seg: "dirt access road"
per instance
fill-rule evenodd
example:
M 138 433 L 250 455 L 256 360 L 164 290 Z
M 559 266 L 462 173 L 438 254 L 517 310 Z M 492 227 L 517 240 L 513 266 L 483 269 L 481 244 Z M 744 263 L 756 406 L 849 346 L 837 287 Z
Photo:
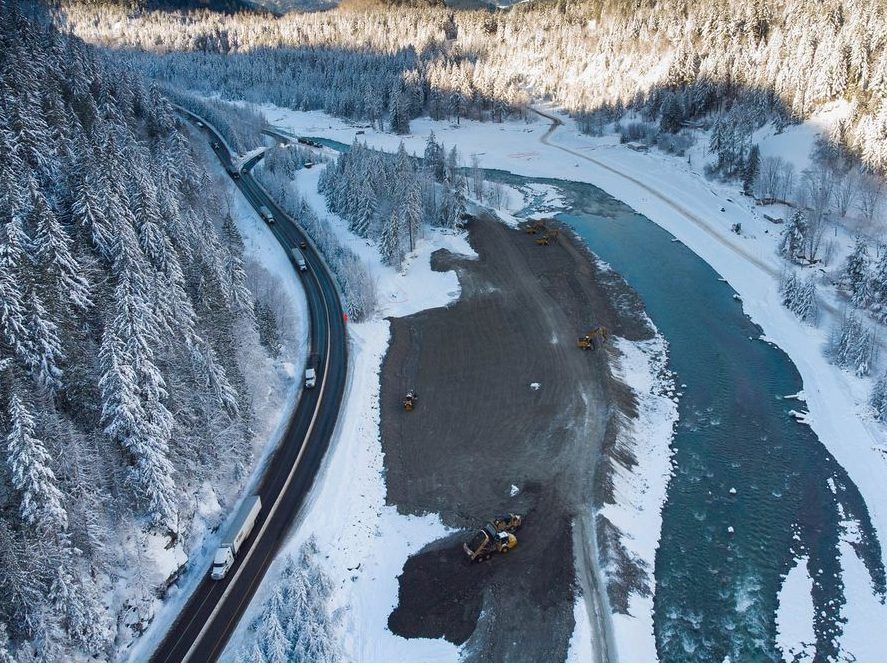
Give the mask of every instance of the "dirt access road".
M 389 617 L 389 628 L 404 637 L 442 637 L 465 646 L 464 655 L 473 660 L 514 661 L 564 661 L 574 626 L 573 608 L 577 591 L 592 599 L 593 624 L 606 635 L 610 615 L 595 584 L 596 550 L 591 508 L 595 495 L 607 491 L 607 449 L 613 442 L 618 413 L 633 411 L 631 394 L 610 376 L 607 351 L 585 352 L 576 348 L 576 337 L 600 323 L 621 337 L 644 340 L 652 334 L 638 314 L 643 309 L 637 297 L 616 275 L 599 271 L 582 243 L 565 231 L 551 247 L 538 247 L 535 237 L 485 218 L 469 223 L 469 239 L 480 258 L 471 260 L 441 251 L 432 256 L 435 270 L 456 270 L 463 288 L 460 299 L 450 306 L 391 320 L 392 340 L 383 365 L 381 421 L 388 501 L 405 514 L 439 513 L 446 524 L 461 529 L 474 529 L 495 514 L 511 510 L 526 515 L 516 550 L 480 564 L 470 564 L 461 549 L 467 530 L 432 544 L 408 560 L 400 579 L 399 605 Z M 401 407 L 402 396 L 411 388 L 419 393 L 418 408 L 408 414 Z M 595 656 L 603 660 L 610 656 L 602 639 Z

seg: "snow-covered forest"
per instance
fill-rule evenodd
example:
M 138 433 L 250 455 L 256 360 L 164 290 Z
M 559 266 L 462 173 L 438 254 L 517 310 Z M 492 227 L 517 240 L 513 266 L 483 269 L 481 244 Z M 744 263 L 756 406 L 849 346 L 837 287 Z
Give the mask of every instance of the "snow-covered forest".
M 319 185 L 326 198 L 330 210 L 348 220 L 350 230 L 358 235 L 378 242 L 383 262 L 400 269 L 406 253 L 413 251 L 425 224 L 451 229 L 461 224 L 465 210 L 464 179 L 458 172 L 458 154 L 453 148 L 448 155 L 432 134 L 427 143 L 424 158 L 421 162 L 408 155 L 402 143 L 395 156 L 373 150 L 356 141 L 336 162 L 334 168 L 329 168 L 323 173 Z
M 310 539 L 301 546 L 297 557 L 287 556 L 272 595 L 265 600 L 260 613 L 251 624 L 239 657 L 246 662 L 292 663 L 307 662 L 333 662 L 340 658 L 336 632 L 342 612 L 331 606 L 332 582 L 319 563 L 316 543 Z
M 395 12 L 383 6 L 289 15 L 190 13 L 185 16 L 154 12 L 129 13 L 120 8 L 67 6 L 68 24 L 87 41 L 163 54 L 161 58 L 132 53 L 151 74 L 200 90 L 218 92 L 233 98 L 270 102 L 297 109 L 323 109 L 335 114 L 379 123 L 386 119 L 395 131 L 404 131 L 406 119 L 425 112 L 436 118 L 470 117 L 500 119 L 523 108 L 531 97 L 549 98 L 584 118 L 589 131 L 632 107 L 672 131 L 713 113 L 742 138 L 769 118 L 785 124 L 807 117 L 819 105 L 842 98 L 850 103 L 848 115 L 835 129 L 834 141 L 860 158 L 867 167 L 887 169 L 887 15 L 879 0 L 813 2 L 809 0 L 703 1 L 669 0 L 653 3 L 613 2 L 527 3 L 503 12 L 475 11 L 453 13 L 445 8 L 399 6 Z
M 253 395 L 257 372 L 270 354 L 259 342 L 237 227 L 225 215 L 226 203 L 191 150 L 166 98 L 132 71 L 115 66 L 77 38 L 56 32 L 39 14 L 24 16 L 20 2 L 0 2 L 0 441 L 0 651 L 18 660 L 114 659 L 135 624 L 147 619 L 143 610 L 157 599 L 156 557 L 187 541 L 198 504 L 197 493 L 225 502 L 248 469 L 252 451 Z

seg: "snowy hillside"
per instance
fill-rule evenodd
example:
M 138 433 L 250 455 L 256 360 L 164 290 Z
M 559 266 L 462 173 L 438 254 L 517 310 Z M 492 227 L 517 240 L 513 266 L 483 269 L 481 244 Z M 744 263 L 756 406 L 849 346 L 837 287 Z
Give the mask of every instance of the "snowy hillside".
M 273 389 L 284 395 L 285 376 L 275 361 L 292 337 L 276 330 L 280 307 L 265 301 L 269 280 L 243 263 L 244 243 L 222 191 L 203 169 L 164 96 L 134 73 L 113 67 L 80 41 L 23 18 L 14 3 L 0 3 L 0 384 L 0 435 L 4 448 L 0 484 L 0 651 L 16 660 L 112 660 L 148 622 L 169 579 L 186 560 L 200 537 L 220 519 L 221 506 L 229 504 L 251 469 L 270 408 L 280 408 L 277 397 L 257 404 L 253 396 Z

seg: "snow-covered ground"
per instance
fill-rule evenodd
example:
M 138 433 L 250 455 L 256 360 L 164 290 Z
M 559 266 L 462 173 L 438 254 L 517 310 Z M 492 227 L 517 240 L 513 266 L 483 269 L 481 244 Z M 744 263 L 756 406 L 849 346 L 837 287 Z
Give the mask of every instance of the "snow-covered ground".
M 428 308 L 444 306 L 460 297 L 461 289 L 455 272 L 432 272 L 430 254 L 441 247 L 465 256 L 475 256 L 463 233 L 427 231 L 399 272 L 383 264 L 375 246 L 349 232 L 345 221 L 329 212 L 316 184 L 322 169 L 299 170 L 295 187 L 321 217 L 328 219 L 340 240 L 367 262 L 377 283 L 380 302 L 377 314 L 371 321 L 349 324 L 349 380 L 332 445 L 290 540 L 267 575 L 223 655 L 222 660 L 241 661 L 249 625 L 275 587 L 275 580 L 286 553 L 295 554 L 307 539 L 315 538 L 323 568 L 336 586 L 331 605 L 343 609 L 340 636 L 342 658 L 353 661 L 451 661 L 459 659 L 459 649 L 445 640 L 404 639 L 388 631 L 387 618 L 398 602 L 398 577 L 407 558 L 424 545 L 449 533 L 435 515 L 416 517 L 400 515 L 394 507 L 386 505 L 379 423 L 379 374 L 389 338 L 388 316 L 405 316 Z
M 600 512 L 623 533 L 621 543 L 632 558 L 640 562 L 653 591 L 655 556 L 662 524 L 661 510 L 666 500 L 668 482 L 671 472 L 671 443 L 674 427 L 678 420 L 678 410 L 673 381 L 666 373 L 667 343 L 659 333 L 652 339 L 640 343 L 619 339 L 616 344 L 621 356 L 614 364 L 613 374 L 631 388 L 637 399 L 637 419 L 626 419 L 618 435 L 620 445 L 635 451 L 638 463 L 630 470 L 617 464 L 613 481 L 616 503 L 605 505 Z M 653 623 L 653 596 L 634 593 L 629 598 L 629 614 L 613 613 L 612 620 L 616 654 L 621 661 L 652 662 L 657 660 Z
M 276 360 L 259 363 L 254 359 L 242 359 L 241 364 L 248 385 L 262 386 L 262 392 L 253 395 L 255 417 L 253 444 L 255 458 L 250 476 L 241 487 L 232 489 L 233 504 L 223 507 L 214 492 L 206 485 L 198 500 L 197 511 L 189 542 L 196 543 L 188 555 L 179 543 L 174 549 L 165 549 L 166 539 L 149 536 L 143 546 L 145 555 L 153 560 L 160 584 L 186 563 L 186 568 L 163 600 L 157 599 L 154 604 L 154 618 L 149 627 L 122 656 L 132 662 L 144 662 L 148 660 L 193 591 L 206 575 L 223 530 L 218 528 L 226 518 L 235 514 L 240 501 L 259 480 L 269 456 L 279 445 L 301 392 L 301 378 L 308 348 L 307 303 L 301 283 L 285 252 L 264 223 L 230 180 L 215 158 L 211 157 L 208 170 L 228 187 L 231 213 L 244 240 L 244 263 L 251 288 L 267 290 L 280 295 L 287 304 L 283 310 L 290 333 L 284 336 L 280 355 Z M 129 584 L 129 579 L 122 579 L 120 584 Z
M 809 558 L 805 556 L 798 559 L 786 577 L 779 595 L 779 606 L 776 619 L 777 623 L 777 643 L 786 662 L 798 661 L 807 662 L 812 661 L 815 651 L 816 638 L 813 628 L 813 622 L 815 609 L 812 598 L 813 582 L 807 569 Z
M 686 160 L 654 151 L 639 153 L 619 144 L 616 136 L 590 137 L 580 133 L 571 119 L 559 114 L 563 124 L 542 143 L 550 127 L 547 120 L 490 124 L 464 120 L 459 124 L 420 119 L 411 122 L 411 135 L 402 137 L 366 129 L 362 138 L 372 147 L 394 152 L 402 140 L 408 151 L 421 154 L 430 131 L 448 147 L 455 145 L 466 162 L 475 154 L 482 167 L 504 169 L 524 176 L 557 178 L 593 183 L 663 227 L 707 262 L 732 285 L 742 299 L 745 312 L 763 328 L 765 336 L 788 354 L 802 376 L 809 414 L 807 422 L 861 490 L 879 537 L 887 537 L 887 460 L 887 428 L 873 421 L 867 402 L 873 380 L 858 378 L 828 363 L 822 351 L 830 327 L 826 321 L 817 328 L 802 324 L 780 304 L 777 279 L 784 266 L 774 250 L 781 227 L 765 220 L 762 209 L 740 194 L 737 185 L 711 182 L 701 174 L 706 160 L 702 141 Z M 263 109 L 269 121 L 300 135 L 322 136 L 346 143 L 353 142 L 357 129 L 347 122 L 319 112 L 297 112 L 266 105 Z M 804 168 L 804 156 L 815 137 L 842 109 L 825 109 L 811 121 L 780 134 L 765 129 L 759 136 L 762 154 L 779 154 Z M 870 637 L 870 648 L 887 654 L 887 635 L 882 631 Z M 831 292 L 823 294 L 827 310 L 839 312 L 842 305 Z M 848 629 L 844 646 L 848 651 L 865 646 L 852 644 L 854 633 Z M 742 236 L 735 235 L 729 228 L 737 222 L 742 224 Z M 870 588 L 860 590 L 877 603 Z M 844 247 L 849 239 L 839 236 Z

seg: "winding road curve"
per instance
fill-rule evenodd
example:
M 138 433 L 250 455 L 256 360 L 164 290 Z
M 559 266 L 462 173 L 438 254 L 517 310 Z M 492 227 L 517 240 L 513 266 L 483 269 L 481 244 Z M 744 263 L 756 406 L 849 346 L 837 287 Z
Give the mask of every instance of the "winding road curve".
M 228 575 L 222 581 L 212 581 L 207 573 L 152 656 L 152 662 L 211 662 L 218 658 L 288 533 L 313 482 L 334 431 L 346 382 L 347 344 L 344 313 L 334 279 L 319 252 L 298 224 L 267 193 L 250 172 L 264 154 L 256 154 L 238 168 L 231 151 L 222 137 L 207 121 L 184 109 L 177 109 L 198 125 L 210 140 L 217 155 L 253 207 L 268 206 L 277 221 L 270 227 L 301 277 L 308 304 L 310 327 L 310 356 L 317 371 L 317 387 L 303 392 L 280 446 L 274 453 L 256 490 L 262 500 L 262 508 L 253 531 L 242 547 Z M 304 241 L 308 246 L 303 250 L 308 266 L 308 271 L 299 273 L 290 251 Z

